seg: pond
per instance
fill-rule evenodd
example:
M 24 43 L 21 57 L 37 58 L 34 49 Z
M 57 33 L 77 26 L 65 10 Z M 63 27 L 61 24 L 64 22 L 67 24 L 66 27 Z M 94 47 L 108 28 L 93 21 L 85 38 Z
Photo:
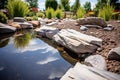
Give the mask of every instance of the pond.
M 76 61 L 76 59 L 74 59 L 67 54 L 68 53 L 63 53 L 59 51 L 51 45 L 49 45 L 53 42 L 50 42 L 46 40 L 41 39 L 36 37 L 33 31 L 29 30 L 31 31 L 27 31 L 17 32 L 14 34 L 0 35 L 0 80 L 59 80 L 65 73 L 71 66 L 72 68 L 72 63 L 75 63 Z M 45 42 L 49 42 L 47 43 Z M 63 52 L 65 52 L 64 50 Z M 66 61 L 67 60 L 69 61 Z

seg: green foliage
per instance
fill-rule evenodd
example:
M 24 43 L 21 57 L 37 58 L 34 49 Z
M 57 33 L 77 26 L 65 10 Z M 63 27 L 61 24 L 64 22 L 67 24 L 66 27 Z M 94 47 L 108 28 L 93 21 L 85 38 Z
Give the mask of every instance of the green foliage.
M 119 20 L 120 14 L 120 12 L 113 12 L 112 17 L 112 19 L 117 20 Z
M 107 21 L 109 21 L 112 17 L 113 11 L 114 13 L 114 8 L 108 4 L 109 5 L 104 6 L 103 8 L 99 10 L 98 17 L 100 17 Z
M 75 14 L 77 11 L 80 7 L 80 1 L 79 0 L 75 0 L 75 2 L 72 6 L 72 10 Z
M 57 9 L 55 13 L 56 17 L 59 19 L 63 18 L 64 14 L 61 9 Z
M 7 4 L 8 14 L 9 12 L 9 18 L 18 17 L 23 17 L 29 12 L 29 8 L 27 4 L 27 3 L 24 2 L 20 0 L 9 0 Z
M 31 34 L 28 32 L 27 33 L 20 36 L 16 36 L 14 39 L 14 44 L 16 48 L 23 48 L 27 47 L 29 43 L 32 38 Z
M 31 8 L 36 7 L 38 7 L 38 0 L 26 0 L 29 4 Z
M 87 14 L 91 9 L 91 3 L 90 2 L 86 2 L 84 5 L 84 8 Z
M 1 9 L 5 8 L 7 1 L 8 0 L 0 0 L 0 9 Z
M 33 20 L 38 20 L 38 17 L 37 16 L 33 16 L 32 19 Z
M 77 16 L 77 18 L 83 18 L 85 14 L 85 10 L 81 7 L 79 8 L 78 9 L 76 14 Z
M 7 22 L 8 19 L 4 13 L 0 12 L 0 22 L 4 23 L 8 23 Z
M 37 12 L 39 13 L 36 13 L 37 18 L 38 17 L 45 18 L 45 14 L 41 12 Z
M 63 7 L 65 11 L 70 11 L 70 7 L 69 0 L 61 0 L 61 4 Z
M 36 13 L 34 12 L 30 12 L 25 15 L 29 17 L 36 16 Z
M 45 5 L 46 10 L 49 8 L 54 8 L 52 9 L 56 10 L 58 6 L 58 4 L 56 0 L 46 0 Z
M 54 9 L 50 8 L 49 7 L 46 11 L 46 17 L 49 19 L 53 18 L 55 13 L 54 14 Z

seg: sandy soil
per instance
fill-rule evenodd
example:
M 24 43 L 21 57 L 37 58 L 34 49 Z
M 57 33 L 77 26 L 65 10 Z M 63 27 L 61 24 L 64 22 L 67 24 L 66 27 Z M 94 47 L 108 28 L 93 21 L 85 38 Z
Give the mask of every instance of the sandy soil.
M 110 21 L 106 23 L 111 24 L 112 24 L 114 29 L 113 31 L 105 31 L 102 29 L 90 28 L 86 31 L 82 31 L 80 30 L 80 26 L 77 26 L 75 25 L 76 21 L 70 20 L 66 21 L 64 21 L 58 24 L 59 25 L 55 25 L 52 27 L 56 27 L 60 29 L 67 28 L 74 29 L 81 32 L 86 34 L 95 36 L 99 38 L 103 39 L 103 44 L 101 48 L 97 48 L 99 49 L 94 53 L 92 54 L 99 54 L 103 56 L 104 57 L 105 57 L 107 64 L 107 70 L 113 72 L 120 74 L 120 61 L 113 60 L 109 60 L 107 59 L 107 55 L 111 49 L 119 46 L 120 48 L 120 22 L 116 21 Z

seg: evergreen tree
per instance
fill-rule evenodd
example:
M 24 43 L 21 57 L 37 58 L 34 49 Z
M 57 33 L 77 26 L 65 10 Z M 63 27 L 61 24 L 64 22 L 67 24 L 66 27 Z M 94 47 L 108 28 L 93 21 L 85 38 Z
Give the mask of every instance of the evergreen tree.
M 63 7 L 65 11 L 70 11 L 70 9 L 69 0 L 61 0 L 61 4 Z
M 91 9 L 91 3 L 90 2 L 86 2 L 84 5 L 84 10 L 85 8 L 86 13 L 90 11 Z
M 80 7 L 80 0 L 75 0 L 75 2 L 72 6 L 72 10 L 75 14 L 77 11 Z
M 26 0 L 29 4 L 31 8 L 36 7 L 38 7 L 38 0 Z
M 5 7 L 7 3 L 7 0 L 0 0 L 0 9 L 6 8 Z
M 47 8 L 54 8 L 52 9 L 56 10 L 58 6 L 58 2 L 55 0 L 46 0 L 45 3 L 45 7 L 47 11 Z

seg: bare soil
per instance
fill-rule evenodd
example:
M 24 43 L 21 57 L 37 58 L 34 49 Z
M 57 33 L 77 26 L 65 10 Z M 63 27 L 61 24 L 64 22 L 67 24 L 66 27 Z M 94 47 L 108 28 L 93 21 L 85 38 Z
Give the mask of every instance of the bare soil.
M 111 49 L 116 47 L 120 47 L 120 20 L 119 22 L 117 21 L 110 21 L 106 23 L 113 25 L 113 28 L 115 28 L 111 31 L 105 31 L 102 29 L 90 28 L 86 31 L 82 31 L 80 30 L 80 26 L 76 26 L 75 23 L 76 25 L 76 21 L 70 20 L 66 21 L 63 21 L 58 24 L 59 25 L 56 25 L 52 26 L 60 29 L 67 29 L 67 28 L 76 30 L 83 33 L 97 37 L 103 39 L 103 43 L 102 47 L 98 48 L 98 50 L 94 53 L 92 54 L 99 54 L 103 56 L 106 60 L 107 64 L 107 69 L 108 71 L 120 74 L 120 61 L 112 60 L 108 60 L 107 57 L 108 54 Z

